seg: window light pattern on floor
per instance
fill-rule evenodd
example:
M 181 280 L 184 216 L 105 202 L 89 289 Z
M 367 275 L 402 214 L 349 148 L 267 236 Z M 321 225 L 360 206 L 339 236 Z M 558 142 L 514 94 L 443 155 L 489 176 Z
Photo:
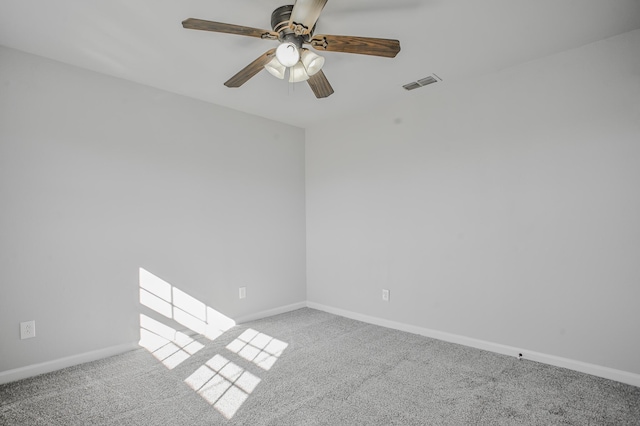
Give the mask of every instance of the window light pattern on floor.
M 139 344 L 150 352 L 168 368 L 172 369 L 203 348 L 202 344 L 186 334 L 178 331 L 141 313 L 140 316 L 140 340 Z
M 217 354 L 187 378 L 185 382 L 224 416 L 228 419 L 232 417 L 261 381 L 258 377 L 218 354 Z
M 247 360 L 252 362 L 264 370 L 270 370 L 286 348 L 288 344 L 265 334 L 251 329 L 247 329 L 237 338 L 229 344 L 226 348 Z
M 148 350 L 169 369 L 173 369 L 205 346 L 195 339 L 203 337 L 214 340 L 235 326 L 235 321 L 144 269 L 139 268 L 139 290 L 140 304 L 155 313 L 156 318 L 163 316 L 173 325 L 175 323 L 188 329 L 183 332 L 144 314 L 140 314 L 140 345 Z M 185 379 L 185 382 L 227 419 L 231 419 L 260 382 L 260 378 L 220 355 L 217 354 Z M 227 349 L 265 370 L 269 370 L 281 356 L 288 344 L 265 334 L 248 328 L 229 345 Z

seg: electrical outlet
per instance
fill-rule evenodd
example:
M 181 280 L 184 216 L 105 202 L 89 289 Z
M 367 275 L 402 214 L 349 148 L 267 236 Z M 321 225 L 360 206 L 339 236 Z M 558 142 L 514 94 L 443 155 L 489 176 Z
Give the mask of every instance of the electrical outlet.
M 246 287 L 240 287 L 239 290 L 239 299 L 245 299 L 246 297 Z
M 32 338 L 36 336 L 35 331 L 35 322 L 33 319 L 32 321 L 22 322 L 20 324 L 20 337 L 21 339 L 25 339 Z
M 390 297 L 390 294 L 388 289 L 383 289 L 382 292 L 382 300 L 386 302 L 388 302 Z

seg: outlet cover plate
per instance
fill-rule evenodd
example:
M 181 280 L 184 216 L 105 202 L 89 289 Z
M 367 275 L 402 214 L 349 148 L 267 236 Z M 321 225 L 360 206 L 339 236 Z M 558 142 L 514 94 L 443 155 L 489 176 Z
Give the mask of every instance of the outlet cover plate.
M 388 289 L 383 289 L 382 292 L 382 300 L 386 302 L 388 302 L 390 297 L 390 293 Z
M 245 299 L 246 297 L 246 287 L 240 287 L 239 290 L 239 299 Z
M 20 337 L 21 339 L 25 339 L 32 338 L 36 336 L 35 331 L 35 322 L 33 319 L 32 321 L 22 322 L 20 324 Z

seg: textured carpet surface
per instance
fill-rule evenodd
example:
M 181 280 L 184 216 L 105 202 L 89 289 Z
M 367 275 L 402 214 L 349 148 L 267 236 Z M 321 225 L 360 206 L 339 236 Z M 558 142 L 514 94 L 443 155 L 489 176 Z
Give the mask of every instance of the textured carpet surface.
M 125 354 L 0 386 L 0 425 L 206 425 L 217 424 L 252 425 L 640 425 L 640 388 L 568 370 L 470 348 L 384 328 L 307 308 L 234 327 L 213 341 L 195 335 L 196 343 L 163 345 L 152 352 L 143 348 Z

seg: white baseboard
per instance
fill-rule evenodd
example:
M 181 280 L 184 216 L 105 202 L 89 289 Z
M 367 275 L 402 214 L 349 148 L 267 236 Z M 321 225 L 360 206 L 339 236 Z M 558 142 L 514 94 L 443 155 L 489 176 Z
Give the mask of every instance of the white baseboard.
M 528 350 L 467 337 L 393 321 L 357 313 L 312 302 L 307 302 L 307 307 L 323 311 L 348 318 L 368 323 L 424 336 L 480 349 L 505 355 L 517 357 L 521 353 L 525 359 L 568 369 L 640 387 L 640 374 L 633 373 L 597 365 Z
M 300 302 L 292 304 L 283 306 L 251 314 L 246 315 L 235 319 L 236 324 L 240 324 L 261 319 L 280 314 L 288 312 L 307 307 L 307 302 Z
M 300 302 L 243 316 L 236 319 L 236 323 L 240 324 L 288 312 L 307 307 L 368 323 L 467 346 L 515 357 L 521 352 L 526 359 L 573 370 L 640 387 L 640 374 L 633 373 L 570 359 L 472 338 L 375 317 L 312 302 Z M 138 342 L 119 345 L 58 359 L 42 363 L 0 372 L 0 384 L 6 383 L 22 379 L 119 354 L 139 348 Z
M 139 343 L 133 343 L 120 345 L 80 354 L 70 356 L 41 363 L 0 372 L 0 384 L 7 383 L 62 369 L 68 367 L 105 358 L 139 348 Z M 239 324 L 260 319 L 303 308 L 307 306 L 305 301 L 296 303 L 263 311 L 247 315 L 236 319 L 236 324 Z M 194 334 L 189 330 L 183 330 L 187 334 Z
M 14 381 L 23 379 L 41 374 L 50 372 L 76 365 L 105 358 L 127 352 L 139 348 L 138 343 L 127 343 L 84 353 L 61 358 L 54 360 L 0 372 L 0 384 L 8 383 Z

